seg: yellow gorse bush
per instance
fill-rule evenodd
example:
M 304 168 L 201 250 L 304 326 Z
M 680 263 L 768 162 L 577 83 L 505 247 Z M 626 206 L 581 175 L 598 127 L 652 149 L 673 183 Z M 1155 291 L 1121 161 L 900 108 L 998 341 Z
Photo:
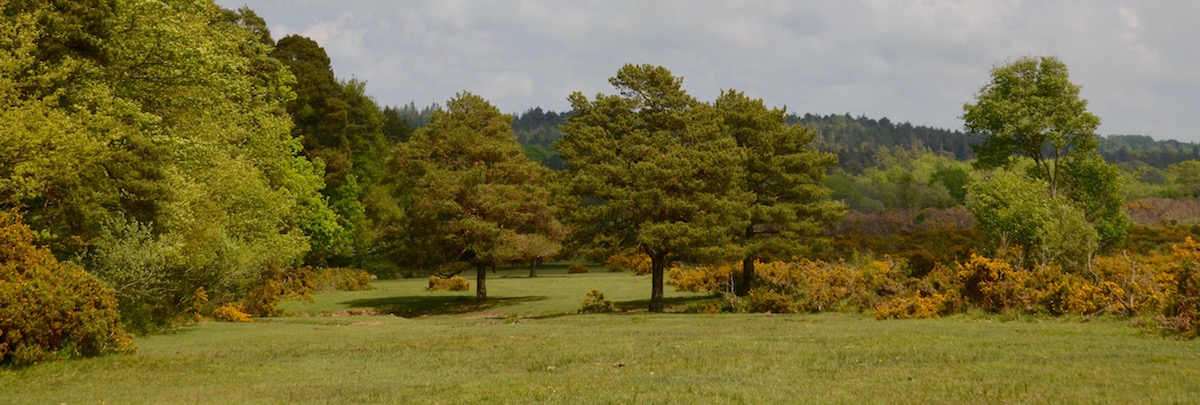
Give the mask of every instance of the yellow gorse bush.
M 445 290 L 450 291 L 465 291 L 470 289 L 470 282 L 458 275 L 456 275 L 449 277 L 443 277 L 435 275 L 431 275 L 429 278 L 429 283 L 427 289 L 431 291 Z
M 612 272 L 622 272 L 629 271 L 636 275 L 644 275 L 652 273 L 652 265 L 651 258 L 645 254 L 634 250 L 627 250 L 615 254 L 608 257 L 605 262 L 605 266 Z

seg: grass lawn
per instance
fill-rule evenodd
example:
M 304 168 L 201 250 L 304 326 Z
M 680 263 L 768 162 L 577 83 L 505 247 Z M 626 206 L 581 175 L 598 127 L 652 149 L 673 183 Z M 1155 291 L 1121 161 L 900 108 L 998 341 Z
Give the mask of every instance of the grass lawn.
M 881 403 L 1200 403 L 1200 344 L 1157 337 L 1128 326 L 1128 321 L 1004 320 L 966 315 L 934 320 L 878 321 L 858 314 L 782 315 L 748 314 L 649 314 L 644 312 L 574 315 L 588 289 L 597 288 L 620 306 L 643 308 L 650 289 L 648 278 L 619 273 L 568 275 L 558 268 L 540 271 L 539 278 L 527 279 L 523 270 L 504 270 L 489 279 L 489 290 L 496 299 L 482 306 L 473 302 L 472 292 L 432 293 L 424 291 L 425 279 L 382 281 L 371 291 L 317 295 L 315 302 L 287 302 L 282 307 L 295 313 L 345 313 L 381 310 L 406 316 L 302 316 L 261 320 L 250 324 L 205 323 L 170 334 L 138 338 L 138 354 L 51 363 L 18 370 L 0 369 L 0 403 L 36 404 L 219 403 Z M 705 297 L 669 292 L 669 306 L 698 305 Z

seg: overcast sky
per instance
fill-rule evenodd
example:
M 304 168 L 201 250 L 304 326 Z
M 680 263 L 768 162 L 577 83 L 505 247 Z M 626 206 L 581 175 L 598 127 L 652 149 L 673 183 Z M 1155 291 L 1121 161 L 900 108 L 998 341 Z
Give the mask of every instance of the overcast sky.
M 291 33 L 313 38 L 327 50 L 337 77 L 367 79 L 367 92 L 386 105 L 442 103 L 464 89 L 482 96 L 505 112 L 521 112 L 536 106 L 560 112 L 569 108 L 567 97 L 572 91 L 613 93 L 607 81 L 625 63 L 662 65 L 684 79 L 684 88 L 701 100 L 713 101 L 721 89 L 733 88 L 795 113 L 846 113 L 960 130 L 963 103 L 972 101 L 994 65 L 1023 56 L 1056 55 L 1066 63 L 1091 112 L 1102 118 L 1101 134 L 1145 134 L 1159 139 L 1200 140 L 1200 1 L 646 1 L 561 1 L 217 0 L 228 9 L 248 5 L 266 20 L 276 40 Z

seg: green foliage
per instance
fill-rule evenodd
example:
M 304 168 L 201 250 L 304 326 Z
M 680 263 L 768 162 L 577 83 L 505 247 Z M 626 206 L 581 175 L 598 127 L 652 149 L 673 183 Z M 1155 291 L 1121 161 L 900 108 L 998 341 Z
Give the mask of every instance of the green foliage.
M 904 149 L 927 151 L 940 156 L 952 156 L 955 160 L 965 161 L 976 157 L 971 147 L 976 141 L 961 132 L 916 125 L 907 122 L 895 123 L 887 118 L 873 119 L 863 116 L 854 117 L 848 114 L 815 115 L 806 113 L 802 116 L 789 115 L 786 123 L 803 125 L 817 131 L 813 144 L 820 150 L 838 154 L 839 168 L 851 174 L 860 174 L 869 167 L 879 167 L 886 159 L 878 153 L 881 149 L 899 150 Z
M 47 249 L 35 247 L 30 229 L 22 223 L 20 215 L 13 212 L 2 212 L 0 216 L 0 364 L 28 365 L 59 358 L 95 356 L 108 353 L 133 351 L 132 336 L 123 330 L 117 308 L 117 302 L 112 290 L 82 268 L 70 262 L 58 262 Z
M 945 208 L 960 204 L 959 197 L 966 196 L 964 187 L 969 177 L 969 165 L 946 157 L 924 152 L 913 152 L 902 149 L 890 150 L 881 147 L 875 154 L 880 163 L 876 166 L 862 168 L 860 174 L 854 174 L 836 167 L 824 183 L 834 190 L 832 198 L 847 203 L 851 209 L 863 211 L 879 211 L 887 209 L 900 209 Z
M 1062 196 L 1049 197 L 1047 182 L 1031 179 L 1009 171 L 999 170 L 968 185 L 967 206 L 975 220 L 975 225 L 997 251 L 1013 246 L 1023 246 L 1028 254 L 1045 262 L 1056 262 L 1072 269 L 1080 269 L 1085 266 L 1090 254 L 1096 251 L 1099 238 L 1095 228 L 1088 223 L 1083 212 Z
M 605 299 L 604 295 L 598 290 L 592 289 L 587 294 L 582 304 L 581 313 L 604 313 L 617 311 L 613 301 Z
M 565 230 L 553 215 L 549 193 L 544 184 L 548 176 L 547 170 L 525 158 L 512 133 L 510 116 L 501 114 L 496 108 L 478 96 L 464 93 L 449 101 L 446 110 L 436 110 L 429 125 L 416 131 L 408 142 L 399 144 L 388 161 L 388 185 L 392 197 L 400 203 L 399 210 L 385 220 L 378 238 L 387 248 L 393 261 L 424 269 L 446 269 L 448 273 L 458 273 L 465 267 L 475 267 L 479 276 L 476 292 L 481 299 L 486 297 L 483 275 L 485 268 L 520 259 L 523 255 L 546 254 L 546 249 L 521 249 L 522 241 L 531 242 L 536 236 L 542 245 L 562 240 Z
M 1125 190 L 1124 179 L 1118 168 L 1093 155 L 1078 159 L 1064 169 L 1063 176 L 1063 186 L 1066 190 L 1066 197 L 1074 202 L 1081 211 L 1085 213 L 1085 218 L 1095 229 L 1103 245 L 1110 246 L 1123 242 L 1128 232 L 1131 222 L 1124 209 L 1125 201 Z
M 930 184 L 941 184 L 949 193 L 952 198 L 959 204 L 965 204 L 966 191 L 966 187 L 970 180 L 970 176 L 969 171 L 962 167 L 958 166 L 947 166 L 943 167 L 939 167 L 937 171 L 930 176 L 929 181 Z
M 20 208 L 37 234 L 60 257 L 84 256 L 84 261 L 110 266 L 97 272 L 115 282 L 137 280 L 133 285 L 117 285 L 121 299 L 131 298 L 129 313 L 141 313 L 131 321 L 141 324 L 169 324 L 191 304 L 185 298 L 204 285 L 218 303 L 238 301 L 265 268 L 294 263 L 310 249 L 306 230 L 330 224 L 320 219 L 333 217 L 320 194 L 322 169 L 298 155 L 301 145 L 290 136 L 291 120 L 281 108 L 292 96 L 293 75 L 271 58 L 253 16 L 246 13 L 231 15 L 206 0 L 168 2 L 123 2 L 111 7 L 6 6 L 2 24 L 23 34 L 10 37 L 14 52 L 1 55 L 0 66 L 10 85 L 0 87 L 4 132 L 11 135 L 0 147 L 0 206 Z M 89 45 L 77 48 L 68 41 L 51 52 L 37 52 L 37 37 L 61 35 L 81 35 Z M 89 22 L 60 27 L 56 23 L 74 20 Z
M 104 223 L 102 234 L 94 243 L 91 251 L 84 262 L 91 272 L 113 289 L 120 304 L 119 309 L 123 320 L 132 330 L 143 331 L 157 329 L 175 321 L 175 318 L 188 310 L 190 294 L 196 289 L 187 290 L 192 285 L 187 278 L 186 263 L 178 235 L 156 237 L 150 226 L 118 217 Z
M 1163 169 L 1175 164 L 1189 160 L 1200 160 L 1200 145 L 1195 142 L 1181 142 L 1174 140 L 1156 140 L 1149 136 L 1143 135 L 1109 135 L 1101 138 L 1098 150 L 1106 161 L 1116 164 L 1136 164 L 1143 165 L 1157 169 Z
M 713 104 L 727 129 L 745 154 L 743 189 L 751 194 L 753 199 L 747 207 L 750 216 L 748 225 L 737 240 L 743 249 L 744 274 L 736 290 L 743 295 L 750 291 L 753 278 L 755 260 L 765 256 L 790 257 L 805 253 L 809 239 L 818 237 L 825 226 L 842 218 L 847 210 L 844 204 L 830 200 L 831 190 L 823 184 L 826 172 L 837 163 L 836 155 L 816 151 L 811 145 L 816 132 L 802 125 L 785 125 L 786 113 L 784 109 L 768 109 L 760 99 L 751 99 L 739 92 L 729 90 L 722 93 Z
M 1194 160 L 1188 160 L 1171 166 L 1169 169 L 1176 175 L 1176 182 L 1179 186 L 1181 193 L 1186 196 L 1193 197 L 1200 197 L 1200 161 Z
M 1086 157 L 1097 148 L 1100 139 L 1094 134 L 1101 120 L 1086 110 L 1087 101 L 1079 97 L 1079 86 L 1070 82 L 1066 65 L 1055 57 L 1023 57 L 1009 63 L 992 69 L 990 82 L 980 89 L 975 104 L 965 104 L 963 117 L 968 134 L 985 137 L 982 144 L 975 148 L 978 155 L 977 165 L 982 168 L 1013 167 L 1015 156 L 1022 156 L 1033 160 L 1037 177 L 1047 181 L 1049 196 L 1055 197 L 1062 182 L 1060 171 L 1070 165 L 1069 158 L 1075 156 Z
M 562 128 L 566 135 L 558 145 L 571 176 L 569 193 L 582 202 L 570 215 L 575 237 L 588 247 L 609 252 L 637 246 L 651 258 L 652 266 L 650 311 L 662 311 L 662 282 L 667 261 L 688 258 L 708 259 L 741 256 L 733 239 L 748 227 L 748 214 L 745 208 L 752 196 L 743 191 L 745 153 L 725 130 L 715 109 L 695 100 L 682 89 L 682 79 L 674 76 L 665 68 L 646 65 L 625 65 L 610 81 L 619 95 L 597 95 L 593 101 L 577 91 L 569 97 L 575 113 Z

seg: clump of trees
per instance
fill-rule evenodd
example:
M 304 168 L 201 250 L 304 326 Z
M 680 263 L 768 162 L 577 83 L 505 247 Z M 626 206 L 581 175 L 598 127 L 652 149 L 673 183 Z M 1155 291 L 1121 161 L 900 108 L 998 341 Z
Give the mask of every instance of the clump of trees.
M 803 238 L 815 236 L 821 225 L 840 216 L 843 207 L 828 201 L 829 191 L 821 183 L 827 168 L 835 163 L 835 157 L 811 150 L 812 132 L 804 128 L 784 125 L 784 110 L 769 110 L 760 102 L 735 91 L 725 91 L 713 105 L 693 99 L 682 87 L 682 80 L 661 66 L 625 65 L 609 82 L 618 90 L 616 95 L 599 94 L 592 100 L 578 92 L 569 96 L 575 113 L 567 119 L 559 146 L 570 180 L 569 191 L 579 202 L 569 215 L 576 237 L 588 248 L 611 253 L 634 247 L 649 257 L 651 265 L 651 311 L 662 311 L 664 271 L 674 260 L 713 261 L 740 259 L 745 262 L 742 292 L 749 291 L 756 259 L 767 253 L 787 255 L 803 250 Z
M 1085 265 L 1099 246 L 1120 243 L 1127 233 L 1130 223 L 1124 210 L 1123 182 L 1118 169 L 1104 162 L 1096 151 L 1100 138 L 1094 133 L 1101 120 L 1086 110 L 1087 102 L 1079 97 L 1079 86 L 1070 82 L 1065 64 L 1053 57 L 1024 57 L 992 69 L 992 80 L 981 88 L 975 104 L 965 104 L 963 117 L 968 133 L 984 139 L 975 149 L 978 154 L 977 168 L 999 170 L 985 176 L 968 187 L 967 205 L 977 220 L 976 225 L 991 241 L 995 249 L 1011 244 L 1023 246 L 1028 254 L 1040 253 L 1043 262 L 1051 260 L 1076 270 Z

